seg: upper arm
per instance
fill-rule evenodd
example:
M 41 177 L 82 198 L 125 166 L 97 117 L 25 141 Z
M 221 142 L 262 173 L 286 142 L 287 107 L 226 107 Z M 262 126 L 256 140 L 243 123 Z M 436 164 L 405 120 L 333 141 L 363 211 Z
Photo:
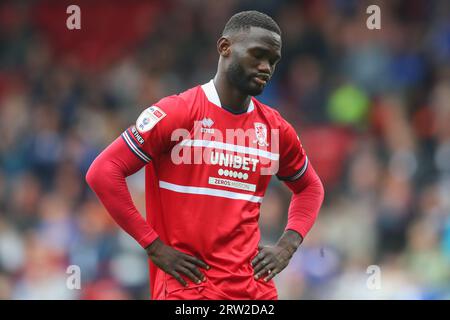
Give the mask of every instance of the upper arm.
M 281 127 L 280 146 L 280 162 L 279 169 L 277 176 L 280 180 L 287 183 L 297 181 L 302 178 L 309 166 L 309 161 L 301 142 L 294 128 L 285 121 L 282 129 Z

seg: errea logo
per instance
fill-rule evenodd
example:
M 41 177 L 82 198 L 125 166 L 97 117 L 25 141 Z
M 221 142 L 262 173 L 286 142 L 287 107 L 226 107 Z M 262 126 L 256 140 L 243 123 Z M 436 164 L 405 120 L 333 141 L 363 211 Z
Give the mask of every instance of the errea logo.
M 206 117 L 200 121 L 202 126 L 201 131 L 203 133 L 208 133 L 212 134 L 214 133 L 214 129 L 211 129 L 211 128 L 214 123 L 215 122 L 211 119 Z
M 210 128 L 214 123 L 214 121 L 212 119 L 208 118 L 205 117 L 201 122 L 202 124 L 202 126 Z

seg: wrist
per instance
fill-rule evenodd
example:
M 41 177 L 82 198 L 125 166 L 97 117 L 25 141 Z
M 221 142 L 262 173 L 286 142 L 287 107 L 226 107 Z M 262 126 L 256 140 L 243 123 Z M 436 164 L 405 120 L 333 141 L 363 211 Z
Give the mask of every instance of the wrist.
M 153 254 L 159 250 L 159 249 L 163 244 L 159 237 L 157 238 L 145 248 L 146 251 L 148 256 L 150 256 L 155 255 Z
M 281 237 L 278 242 L 277 245 L 288 251 L 291 256 L 294 254 L 302 242 L 303 241 L 303 237 L 297 232 L 293 230 L 286 230 Z

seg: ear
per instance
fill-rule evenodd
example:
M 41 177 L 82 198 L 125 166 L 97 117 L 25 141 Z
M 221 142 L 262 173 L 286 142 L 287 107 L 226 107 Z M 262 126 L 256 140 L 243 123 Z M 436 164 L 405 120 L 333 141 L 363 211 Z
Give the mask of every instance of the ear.
M 231 42 L 229 38 L 225 37 L 221 37 L 217 42 L 217 49 L 219 54 L 224 57 L 228 57 L 231 53 Z

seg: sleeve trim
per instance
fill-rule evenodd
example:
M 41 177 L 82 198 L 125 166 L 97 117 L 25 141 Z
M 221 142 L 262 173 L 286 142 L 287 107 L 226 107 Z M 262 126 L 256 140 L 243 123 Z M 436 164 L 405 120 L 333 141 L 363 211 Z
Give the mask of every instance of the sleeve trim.
M 138 243 L 145 249 L 157 239 L 160 236 L 153 230 L 150 232 L 140 239 L 139 239 Z
M 129 148 L 137 157 L 146 163 L 149 163 L 152 159 L 151 157 L 144 152 L 139 148 L 134 140 L 130 135 L 127 129 L 126 131 L 122 133 L 122 137 Z
M 277 175 L 278 179 L 282 181 L 287 181 L 291 182 L 300 179 L 304 174 L 305 173 L 308 166 L 309 160 L 308 162 L 308 158 L 306 155 L 305 162 L 301 168 L 293 175 L 286 177 L 282 177 Z

